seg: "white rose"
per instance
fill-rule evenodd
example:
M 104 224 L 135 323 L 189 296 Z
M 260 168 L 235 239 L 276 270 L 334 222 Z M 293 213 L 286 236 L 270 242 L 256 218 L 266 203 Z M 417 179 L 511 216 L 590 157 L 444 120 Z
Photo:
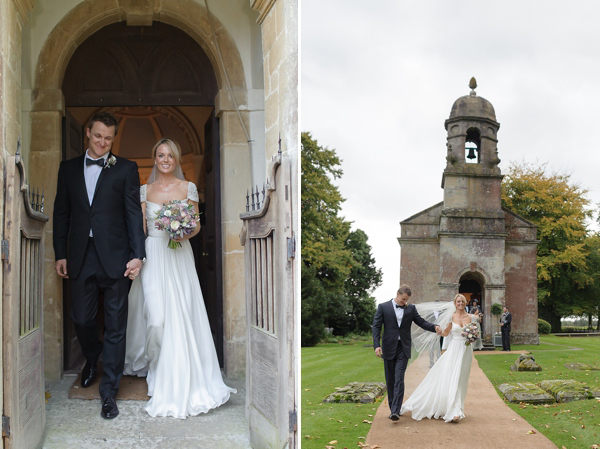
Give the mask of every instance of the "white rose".
M 171 229 L 175 231 L 180 228 L 181 223 L 178 221 L 173 221 L 171 224 Z
M 166 210 L 164 214 L 166 216 L 170 216 L 172 215 L 170 210 Z

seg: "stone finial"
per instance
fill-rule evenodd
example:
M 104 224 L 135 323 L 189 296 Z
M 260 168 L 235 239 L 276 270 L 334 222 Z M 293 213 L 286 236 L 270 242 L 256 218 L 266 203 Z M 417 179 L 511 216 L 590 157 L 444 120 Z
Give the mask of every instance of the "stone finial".
M 476 95 L 475 89 L 477 88 L 477 83 L 475 77 L 473 77 L 470 79 L 469 86 L 471 89 L 470 95 Z

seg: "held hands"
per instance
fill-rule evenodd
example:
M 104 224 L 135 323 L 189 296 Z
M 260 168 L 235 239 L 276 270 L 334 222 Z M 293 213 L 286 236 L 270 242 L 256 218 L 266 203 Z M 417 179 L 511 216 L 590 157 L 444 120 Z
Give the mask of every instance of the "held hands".
M 126 268 L 127 268 L 124 274 L 124 277 L 128 277 L 133 280 L 139 273 L 141 269 L 142 265 L 142 261 L 139 259 L 132 259 L 127 263 Z
M 438 335 L 442 335 L 442 330 L 440 326 L 436 325 L 435 327 L 435 331 Z
M 376 349 L 375 347 L 375 355 L 380 358 L 382 357 L 382 349 L 381 347 L 377 347 Z

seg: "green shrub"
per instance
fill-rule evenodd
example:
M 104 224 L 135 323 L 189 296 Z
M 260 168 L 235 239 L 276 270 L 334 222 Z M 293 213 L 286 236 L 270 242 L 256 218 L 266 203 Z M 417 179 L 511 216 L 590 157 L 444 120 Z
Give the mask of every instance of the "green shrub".
M 502 306 L 498 303 L 493 303 L 491 307 L 491 313 L 496 316 L 501 314 L 502 312 Z
M 542 319 L 538 319 L 538 333 L 541 334 L 549 334 L 551 330 L 551 324 L 546 321 Z

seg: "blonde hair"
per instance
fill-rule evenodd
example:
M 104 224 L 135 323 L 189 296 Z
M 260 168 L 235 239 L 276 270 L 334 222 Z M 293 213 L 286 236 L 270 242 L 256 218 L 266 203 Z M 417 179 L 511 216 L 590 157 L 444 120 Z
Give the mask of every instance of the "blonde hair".
M 455 295 L 454 299 L 453 300 L 454 305 L 456 305 L 456 302 L 457 298 L 461 297 L 465 302 L 466 304 L 467 300 L 466 302 L 466 297 L 463 295 L 459 293 L 460 294 Z
M 175 160 L 176 163 L 179 167 L 181 164 L 181 150 L 178 144 L 174 140 L 167 138 L 163 138 L 158 141 L 154 146 L 152 150 L 152 158 L 156 160 L 156 155 L 158 147 L 164 144 L 168 149 L 170 153 Z

